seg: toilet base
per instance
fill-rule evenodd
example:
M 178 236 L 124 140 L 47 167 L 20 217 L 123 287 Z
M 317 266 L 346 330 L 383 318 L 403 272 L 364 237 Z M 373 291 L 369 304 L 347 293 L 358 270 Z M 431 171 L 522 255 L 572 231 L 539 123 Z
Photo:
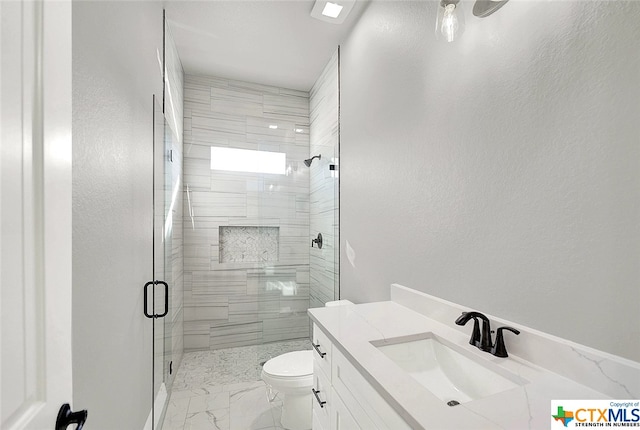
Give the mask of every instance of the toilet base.
M 308 394 L 295 395 L 293 394 L 285 394 L 283 400 L 281 423 L 286 430 L 310 430 L 312 426 L 311 422 L 312 410 L 312 401 L 311 392 L 310 388 Z

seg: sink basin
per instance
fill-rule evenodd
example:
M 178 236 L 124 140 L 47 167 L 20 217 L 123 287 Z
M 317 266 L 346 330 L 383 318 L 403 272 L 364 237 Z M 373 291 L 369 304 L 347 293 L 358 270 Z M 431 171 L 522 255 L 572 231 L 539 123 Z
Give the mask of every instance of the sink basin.
M 511 389 L 516 388 L 527 382 L 518 376 L 508 372 L 493 363 L 484 360 L 433 333 L 422 334 L 374 341 L 370 342 L 407 373 L 436 396 L 451 406 L 490 396 Z

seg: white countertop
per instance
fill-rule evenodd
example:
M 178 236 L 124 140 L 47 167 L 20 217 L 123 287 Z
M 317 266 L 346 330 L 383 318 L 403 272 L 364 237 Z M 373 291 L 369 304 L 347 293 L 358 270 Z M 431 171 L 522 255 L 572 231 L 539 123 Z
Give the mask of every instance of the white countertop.
M 549 429 L 551 420 L 551 400 L 570 399 L 607 399 L 612 397 L 578 382 L 527 361 L 510 352 L 507 358 L 498 358 L 469 344 L 472 323 L 462 328 L 455 326 L 453 318 L 448 325 L 392 301 L 335 307 L 309 309 L 309 316 L 330 338 L 334 344 L 352 363 L 378 392 L 408 424 L 417 429 Z M 450 407 L 426 389 L 369 342 L 379 340 L 423 333 L 431 332 L 466 350 L 479 360 L 485 360 L 527 381 L 521 386 L 491 396 Z M 511 338 L 510 333 L 505 333 L 505 341 L 508 352 Z M 637 378 L 635 362 L 631 362 L 633 378 Z M 547 353 L 553 357 L 554 352 L 551 347 Z

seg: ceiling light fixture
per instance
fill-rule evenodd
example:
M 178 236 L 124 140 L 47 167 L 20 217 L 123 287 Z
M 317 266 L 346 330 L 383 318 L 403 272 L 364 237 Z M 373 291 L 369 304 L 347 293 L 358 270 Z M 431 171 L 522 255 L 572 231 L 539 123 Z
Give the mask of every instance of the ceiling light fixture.
M 478 17 L 484 18 L 492 14 L 502 7 L 508 0 L 476 0 L 473 9 L 473 14 Z
M 460 0 L 441 0 L 439 4 L 435 31 L 437 40 L 444 40 L 447 42 L 452 42 L 457 39 L 464 31 L 465 24 L 464 21 L 464 14 L 460 4 Z
M 310 13 L 312 17 L 322 21 L 336 24 L 342 24 L 355 4 L 355 0 L 335 0 L 331 1 L 325 0 L 316 0 L 311 13 Z
M 457 40 L 464 31 L 465 24 L 462 4 L 460 0 L 439 0 L 435 32 L 436 39 L 451 42 Z M 480 18 L 486 17 L 492 14 L 502 7 L 509 0 L 476 0 L 473 7 L 473 15 Z
M 344 7 L 340 5 L 335 3 L 330 2 L 326 2 L 322 12 L 322 15 L 332 18 L 337 18 L 340 14 L 343 8 Z

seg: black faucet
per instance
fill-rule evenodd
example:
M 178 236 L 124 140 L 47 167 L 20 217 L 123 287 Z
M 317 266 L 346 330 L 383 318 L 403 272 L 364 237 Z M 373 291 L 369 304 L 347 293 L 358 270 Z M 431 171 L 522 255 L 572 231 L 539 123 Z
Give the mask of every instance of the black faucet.
M 491 337 L 490 321 L 486 316 L 478 312 L 473 311 L 471 312 L 463 312 L 461 316 L 456 319 L 455 324 L 463 326 L 471 319 L 474 319 L 474 327 L 471 338 L 469 343 L 484 351 L 491 352 L 493 344 Z M 478 334 L 478 318 L 483 321 L 482 328 L 482 332 L 480 336 Z
M 470 344 L 479 348 L 481 343 L 481 335 L 479 327 L 479 322 L 477 318 L 478 317 L 472 316 L 471 317 L 474 321 L 473 329 L 469 343 Z M 460 321 L 462 317 L 461 315 L 456 322 L 457 324 L 462 325 L 469 321 L 468 320 L 463 322 L 458 323 L 459 319 Z M 463 315 L 465 314 L 464 312 Z
M 495 356 L 500 357 L 507 357 L 508 355 L 504 342 L 503 334 L 503 330 L 509 330 L 519 336 L 520 331 L 514 328 L 508 326 L 504 326 L 497 329 L 496 334 L 496 340 L 495 344 L 490 352 Z

